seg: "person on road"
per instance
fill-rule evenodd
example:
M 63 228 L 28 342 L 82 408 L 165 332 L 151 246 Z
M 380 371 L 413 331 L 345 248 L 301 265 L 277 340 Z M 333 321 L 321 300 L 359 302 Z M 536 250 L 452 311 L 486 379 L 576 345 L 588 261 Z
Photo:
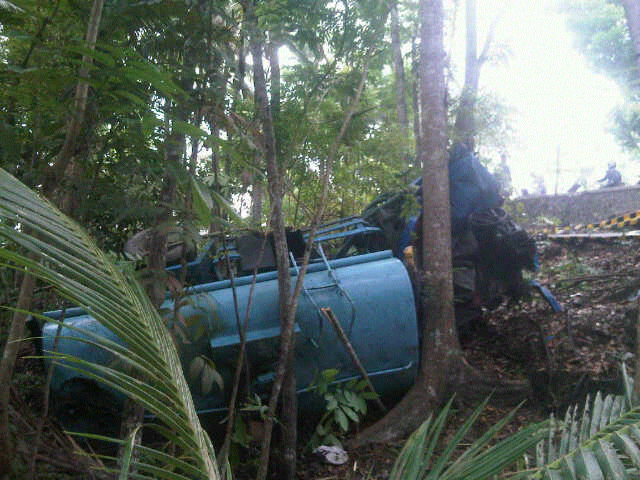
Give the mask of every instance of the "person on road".
M 608 164 L 608 169 L 605 175 L 602 179 L 598 180 L 599 183 L 602 183 L 601 187 L 613 187 L 621 185 L 622 181 L 620 172 L 616 169 L 616 165 L 613 161 Z

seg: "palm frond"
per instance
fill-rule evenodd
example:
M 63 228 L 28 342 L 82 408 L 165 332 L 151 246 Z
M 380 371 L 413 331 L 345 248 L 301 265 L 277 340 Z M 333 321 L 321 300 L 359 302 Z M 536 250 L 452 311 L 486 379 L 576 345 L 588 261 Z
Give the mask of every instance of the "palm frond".
M 24 10 L 14 3 L 7 0 L 0 0 L 0 10 L 8 10 L 18 12 L 24 12 Z
M 434 422 L 430 417 L 410 436 L 395 463 L 390 478 L 394 480 L 432 479 L 436 480 L 453 479 L 478 480 L 490 478 L 500 472 L 520 458 L 548 434 L 547 422 L 534 424 L 503 440 L 490 447 L 489 446 L 497 434 L 508 422 L 518 409 L 515 409 L 463 452 L 456 460 L 452 462 L 453 455 L 476 420 L 486 406 L 488 399 L 483 402 L 456 432 L 442 453 L 434 457 L 434 448 L 438 441 L 451 406 L 451 400 L 444 408 Z
M 602 395 L 599 391 L 592 401 L 588 396 L 582 409 L 577 404 L 567 410 L 564 421 L 560 423 L 551 418 L 552 426 L 548 437 L 538 444 L 536 451 L 536 465 L 538 470 L 528 478 L 537 479 L 553 479 L 578 478 L 591 479 L 608 478 L 623 479 L 640 477 L 640 406 L 632 407 L 632 381 L 623 363 L 622 372 L 625 389 L 625 395 Z
M 50 284 L 64 297 L 86 310 L 100 323 L 121 340 L 126 347 L 119 346 L 108 339 L 90 339 L 116 353 L 127 365 L 126 373 L 114 366 L 97 366 L 68 356 L 63 363 L 77 368 L 137 401 L 163 425 L 177 448 L 173 461 L 163 453 L 140 447 L 140 455 L 133 455 L 130 466 L 143 476 L 159 478 L 191 478 L 220 479 L 210 439 L 201 426 L 183 373 L 178 355 L 162 320 L 139 285 L 131 275 L 117 269 L 99 249 L 83 229 L 5 171 L 0 169 L 0 238 L 8 241 L 0 244 L 0 259 L 19 269 L 25 269 L 33 275 Z M 8 249 L 8 243 L 21 248 Z

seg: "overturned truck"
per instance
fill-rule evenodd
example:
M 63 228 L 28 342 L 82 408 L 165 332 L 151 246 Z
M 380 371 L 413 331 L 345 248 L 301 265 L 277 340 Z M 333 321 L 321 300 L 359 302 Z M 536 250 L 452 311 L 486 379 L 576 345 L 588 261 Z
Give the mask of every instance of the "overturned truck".
M 318 373 L 329 368 L 338 370 L 337 382 L 362 376 L 338 330 L 343 331 L 378 393 L 383 396 L 400 395 L 411 386 L 417 373 L 420 356 L 418 299 L 420 258 L 405 258 L 412 249 L 419 253 L 420 235 L 420 214 L 406 214 L 408 205 L 421 195 L 419 182 L 415 182 L 407 191 L 378 198 L 360 216 L 345 218 L 319 227 L 314 241 L 313 252 L 295 318 L 295 372 L 302 408 L 314 402 L 306 402 L 310 385 Z M 198 413 L 220 413 L 226 410 L 234 368 L 241 342 L 241 326 L 248 318 L 246 340 L 250 391 L 262 396 L 269 392 L 276 368 L 280 330 L 276 263 L 271 236 L 249 231 L 236 237 L 210 241 L 201 253 L 188 264 L 168 266 L 168 271 L 186 279 L 185 295 L 175 299 L 168 296 L 160 310 L 175 340 Z M 535 267 L 535 242 L 501 210 L 497 183 L 475 157 L 465 150 L 453 149 L 450 157 L 453 257 L 457 325 L 462 335 L 470 335 L 482 309 L 493 307 L 507 295 L 517 297 L 526 292 L 521 270 Z M 121 399 L 75 370 L 56 365 L 51 386 L 56 412 L 63 423 L 76 425 L 79 419 L 99 422 L 120 410 Z M 55 321 L 42 326 L 42 350 L 52 352 L 56 334 L 60 334 L 56 351 L 101 364 L 113 364 L 113 357 L 86 340 L 88 335 L 98 334 L 122 342 L 80 308 L 45 313 L 52 320 L 63 318 L 65 327 L 60 332 Z M 303 230 L 287 231 L 291 263 L 290 276 L 297 277 L 309 232 Z M 331 324 L 329 316 L 339 321 L 340 329 Z

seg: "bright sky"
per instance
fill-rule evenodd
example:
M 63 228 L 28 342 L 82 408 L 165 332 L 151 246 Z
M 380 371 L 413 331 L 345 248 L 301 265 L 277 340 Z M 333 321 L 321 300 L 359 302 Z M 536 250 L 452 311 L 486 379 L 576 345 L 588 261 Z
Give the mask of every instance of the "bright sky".
M 597 188 L 597 178 L 602 178 L 610 161 L 616 162 L 625 183 L 637 183 L 640 172 L 640 165 L 630 162 L 606 130 L 609 124 L 609 114 L 616 104 L 622 104 L 621 93 L 614 81 L 593 71 L 582 54 L 575 49 L 572 33 L 568 31 L 564 18 L 546 7 L 547 2 L 532 0 L 512 0 L 495 31 L 495 42 L 508 45 L 512 54 L 505 65 L 484 65 L 480 78 L 480 89 L 493 92 L 517 110 L 513 119 L 518 143 L 508 150 L 508 161 L 515 190 L 518 194 L 524 187 L 533 192 L 532 173 L 544 176 L 547 192 L 554 193 L 556 182 L 557 158 L 560 151 L 560 173 L 558 181 L 558 192 L 563 193 L 577 180 L 583 170 L 591 188 Z M 478 0 L 478 51 L 482 48 L 489 23 L 504 0 Z M 455 43 L 464 45 L 464 16 L 460 11 Z M 461 65 L 460 76 L 465 71 Z

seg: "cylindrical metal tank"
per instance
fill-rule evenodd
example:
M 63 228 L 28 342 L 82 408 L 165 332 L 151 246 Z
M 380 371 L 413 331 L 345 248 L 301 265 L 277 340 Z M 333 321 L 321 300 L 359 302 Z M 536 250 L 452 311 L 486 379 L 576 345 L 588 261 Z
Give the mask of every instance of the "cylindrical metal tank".
M 296 347 L 296 375 L 298 390 L 305 391 L 315 376 L 324 369 L 338 369 L 337 381 L 361 376 L 333 327 L 320 308 L 330 308 L 340 323 L 379 394 L 402 393 L 414 382 L 419 359 L 417 324 L 413 292 L 406 270 L 401 262 L 387 251 L 313 263 L 308 268 L 295 319 Z M 202 358 L 224 378 L 224 393 L 228 393 L 240 343 L 238 324 L 244 324 L 253 276 L 236 278 L 233 289 L 229 280 L 199 285 L 189 289 L 182 299 L 165 301 L 161 311 L 176 342 L 197 409 L 203 413 L 215 411 L 226 406 L 225 396 L 217 385 L 205 380 L 206 369 L 196 368 Z M 257 275 L 248 320 L 247 351 L 253 387 L 257 393 L 268 392 L 277 361 L 280 326 L 278 303 L 277 272 L 268 272 Z M 107 354 L 100 352 L 90 344 L 62 338 L 57 351 L 106 364 L 111 361 Z M 97 322 L 84 312 L 75 309 L 65 312 L 65 323 L 109 335 Z M 74 371 L 57 368 L 52 386 L 55 391 L 78 375 Z M 43 350 L 51 349 L 57 325 L 48 323 L 44 329 Z M 77 332 L 63 328 L 62 336 L 79 336 Z M 292 289 L 297 279 L 297 269 L 292 267 Z

